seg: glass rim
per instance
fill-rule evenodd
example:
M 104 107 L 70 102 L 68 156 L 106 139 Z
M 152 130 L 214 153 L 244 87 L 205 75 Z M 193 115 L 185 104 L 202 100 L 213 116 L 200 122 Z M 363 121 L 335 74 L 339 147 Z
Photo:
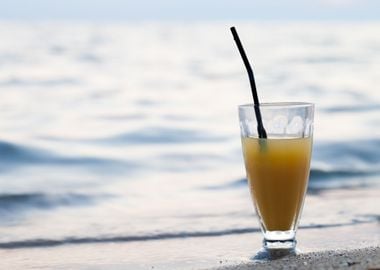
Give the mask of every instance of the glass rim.
M 310 107 L 314 107 L 315 104 L 314 103 L 306 102 L 265 102 L 259 104 L 259 107 L 284 108 L 295 108 Z M 240 110 L 241 109 L 248 109 L 257 106 L 252 103 L 247 103 L 249 104 L 243 104 L 238 106 Z

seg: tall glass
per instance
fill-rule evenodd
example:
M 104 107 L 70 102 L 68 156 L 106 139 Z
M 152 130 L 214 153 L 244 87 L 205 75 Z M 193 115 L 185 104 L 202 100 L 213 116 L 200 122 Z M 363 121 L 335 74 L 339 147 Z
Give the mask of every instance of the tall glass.
M 263 251 L 266 255 L 277 254 L 287 254 L 296 252 L 296 233 L 307 187 L 309 175 L 312 145 L 314 104 L 297 102 L 290 103 L 266 103 L 260 104 L 260 108 L 263 124 L 267 134 L 267 139 L 259 138 L 258 133 L 254 105 L 250 104 L 239 106 L 239 115 L 243 153 L 249 186 L 252 199 L 261 227 L 264 236 Z

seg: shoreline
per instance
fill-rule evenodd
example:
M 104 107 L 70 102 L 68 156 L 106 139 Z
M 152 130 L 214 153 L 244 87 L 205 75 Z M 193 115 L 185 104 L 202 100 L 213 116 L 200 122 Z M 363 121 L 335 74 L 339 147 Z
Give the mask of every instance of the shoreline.
M 249 259 L 261 248 L 262 238 L 261 233 L 253 233 L 226 235 L 213 237 L 181 238 L 152 241 L 93 243 L 85 244 L 63 245 L 52 247 L 40 247 L 16 249 L 0 249 L 0 254 L 3 258 L 0 267 L 6 269 L 99 269 L 133 269 L 137 270 L 150 269 L 163 269 L 167 270 L 178 269 L 192 269 L 235 270 L 258 269 L 324 269 L 329 268 L 348 269 L 380 269 L 380 228 L 378 222 L 352 225 L 340 227 L 316 228 L 305 230 L 300 230 L 298 238 L 298 247 L 302 253 L 294 257 L 286 257 L 273 261 L 257 263 Z
M 64 241 L 42 243 L 40 238 L 37 242 L 17 242 L 13 241 L 0 243 L 1 269 L 111 269 L 132 269 L 136 270 L 151 269 L 157 270 L 194 269 L 244 270 L 251 268 L 254 264 L 255 269 L 271 268 L 276 269 L 323 269 L 328 268 L 347 269 L 380 269 L 380 214 L 375 202 L 380 190 L 377 186 L 370 189 L 334 190 L 321 192 L 316 195 L 307 196 L 307 202 L 304 214 L 309 223 L 304 225 L 301 224 L 297 233 L 297 247 L 302 253 L 295 257 L 289 257 L 269 262 L 254 262 L 250 259 L 261 249 L 262 241 L 262 235 L 259 230 L 249 227 L 239 228 L 239 223 L 229 231 L 219 231 L 211 233 L 176 235 L 152 235 L 145 239 L 122 237 L 115 237 L 111 235 L 86 236 L 69 238 Z M 252 216 L 252 224 L 256 220 Z

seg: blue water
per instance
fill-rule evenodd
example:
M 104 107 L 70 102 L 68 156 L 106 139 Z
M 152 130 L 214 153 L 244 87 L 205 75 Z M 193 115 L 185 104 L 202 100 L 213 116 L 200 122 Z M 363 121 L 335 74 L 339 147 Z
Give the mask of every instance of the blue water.
M 226 23 L 187 24 L 155 23 L 130 24 L 38 23 L 33 24 L 1 22 L 0 30 L 0 161 L 0 248 L 10 248 L 105 242 L 135 241 L 232 234 L 259 231 L 247 190 L 240 145 L 237 105 L 251 101 L 246 75 Z M 309 190 L 309 196 L 318 201 L 323 191 L 344 188 L 378 188 L 380 184 L 380 95 L 379 86 L 380 50 L 379 25 L 374 23 L 342 24 L 306 24 L 246 23 L 238 26 L 248 53 L 254 63 L 260 97 L 264 101 L 306 101 L 316 103 L 314 147 Z M 339 226 L 356 222 L 373 222 L 380 214 L 375 206 L 347 209 L 347 205 L 335 206 L 324 216 L 318 215 L 316 203 L 306 204 L 301 226 L 305 228 L 316 226 Z

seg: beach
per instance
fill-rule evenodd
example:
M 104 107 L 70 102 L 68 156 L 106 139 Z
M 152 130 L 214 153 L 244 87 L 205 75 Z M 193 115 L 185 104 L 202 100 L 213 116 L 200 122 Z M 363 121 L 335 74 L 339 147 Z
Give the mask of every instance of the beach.
M 0 21 L 0 34 L 3 41 L 0 45 L 0 190 L 0 269 L 202 269 L 251 267 L 250 259 L 262 246 L 262 236 L 247 184 L 242 153 L 237 106 L 251 101 L 248 79 L 229 30 L 230 22 L 181 23 L 159 22 L 36 22 Z M 377 32 L 380 24 L 373 22 L 339 23 L 335 22 L 239 22 L 237 26 L 247 52 L 253 63 L 261 102 L 300 101 L 316 103 L 313 148 L 309 185 L 297 235 L 298 247 L 304 254 L 288 263 L 298 266 L 304 260 L 317 268 L 321 258 L 337 258 L 341 252 L 353 258 L 347 267 L 380 267 L 376 261 L 379 243 L 380 147 L 380 93 L 375 87 L 380 84 L 378 73 L 380 42 Z M 261 264 L 279 267 L 289 262 L 281 261 Z M 366 256 L 371 262 L 356 263 L 362 256 Z
M 66 269 L 70 268 L 81 269 L 226 269 L 278 269 L 374 269 L 380 268 L 379 253 L 379 227 L 366 224 L 342 228 L 318 229 L 311 229 L 299 234 L 300 247 L 305 248 L 301 255 L 294 257 L 287 257 L 267 262 L 251 262 L 249 256 L 259 249 L 261 242 L 261 235 L 245 234 L 229 236 L 177 239 L 161 241 L 125 243 L 116 242 L 104 243 L 90 243 L 78 245 L 66 245 L 47 248 L 43 247 L 37 247 L 20 250 L 11 249 L 0 251 L 2 258 L 2 267 L 16 269 Z M 378 233 L 373 235 L 378 240 L 370 239 L 366 233 L 358 234 L 357 230 L 365 230 L 369 233 Z M 347 239 L 347 235 L 355 235 L 355 241 Z M 328 238 L 321 240 L 321 235 Z M 203 252 L 198 252 L 201 245 Z M 320 244 L 322 240 L 327 244 Z
M 210 233 L 204 232 L 191 235 L 163 235 L 150 239 L 132 239 L 121 236 L 116 237 L 106 236 L 97 238 L 67 239 L 63 241 L 50 242 L 42 240 L 32 242 L 0 244 L 0 253 L 3 258 L 1 264 L 3 268 L 22 269 L 65 269 L 69 268 L 82 269 L 218 269 L 249 269 L 253 266 L 258 269 L 265 269 L 269 267 L 275 269 L 319 269 L 323 268 L 352 269 L 376 269 L 380 267 L 379 260 L 380 230 L 378 206 L 374 205 L 378 214 L 370 218 L 343 223 L 324 225 L 319 224 L 307 226 L 301 225 L 297 235 L 299 255 L 287 257 L 272 261 L 258 261 L 252 259 L 261 248 L 262 236 L 260 232 L 252 227 L 246 228 L 237 228 L 233 231 L 222 231 Z M 336 199 L 349 208 L 355 205 L 369 209 L 377 196 L 379 190 L 354 189 L 349 191 L 345 190 L 326 191 L 322 198 L 313 198 L 320 201 L 317 208 L 329 204 Z M 307 203 L 304 211 L 309 212 L 311 205 Z
M 0 251 L 2 258 L 2 267 L 16 269 L 66 269 L 70 268 L 81 269 L 199 269 L 253 269 L 311 269 L 379 269 L 380 265 L 379 228 L 379 223 L 373 223 L 323 229 L 301 229 L 299 233 L 299 247 L 302 251 L 301 255 L 287 257 L 272 261 L 258 262 L 250 259 L 260 247 L 261 241 L 261 234 L 255 233 L 247 233 L 221 236 L 171 239 L 158 241 L 129 242 L 113 241 L 102 243 L 88 243 L 59 245 L 54 247 L 32 247 L 21 249 L 9 249 Z

